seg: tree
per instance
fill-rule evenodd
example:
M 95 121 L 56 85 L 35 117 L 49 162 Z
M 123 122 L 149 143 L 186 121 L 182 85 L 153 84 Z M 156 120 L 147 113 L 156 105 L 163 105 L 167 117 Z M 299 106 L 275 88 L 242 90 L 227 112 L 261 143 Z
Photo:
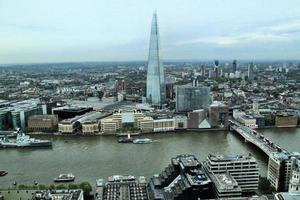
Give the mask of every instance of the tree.
M 65 184 L 60 184 L 56 186 L 57 191 L 58 190 L 66 189 L 69 187 Z
M 78 189 L 80 187 L 76 184 L 71 183 L 71 184 L 68 185 L 68 189 Z
M 83 190 L 84 191 L 84 195 L 87 196 L 89 195 L 92 190 L 92 185 L 91 187 L 90 183 L 86 182 L 83 182 L 79 184 L 79 188 Z
M 97 94 L 98 97 L 100 101 L 101 101 L 104 95 L 104 92 L 102 91 L 98 91 Z

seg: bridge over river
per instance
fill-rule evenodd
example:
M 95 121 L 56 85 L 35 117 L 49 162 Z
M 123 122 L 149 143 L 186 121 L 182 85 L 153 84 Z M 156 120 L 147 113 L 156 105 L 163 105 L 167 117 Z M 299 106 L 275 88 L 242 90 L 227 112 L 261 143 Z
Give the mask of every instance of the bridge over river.
M 264 135 L 246 126 L 245 126 L 237 121 L 232 119 L 233 120 L 229 120 L 230 124 L 230 130 L 233 130 L 244 138 L 246 142 L 250 142 L 270 157 L 272 153 L 282 153 L 280 152 L 288 153 L 288 151 L 284 149 L 277 144 L 272 141 L 264 136 Z

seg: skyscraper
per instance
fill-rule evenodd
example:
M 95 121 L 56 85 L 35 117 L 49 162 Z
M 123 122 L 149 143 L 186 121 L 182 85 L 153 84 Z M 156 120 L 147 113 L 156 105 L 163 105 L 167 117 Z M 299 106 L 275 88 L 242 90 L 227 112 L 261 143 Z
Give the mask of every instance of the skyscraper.
M 157 22 L 157 15 L 158 14 L 154 13 L 152 21 L 151 30 L 150 43 L 149 52 L 148 63 L 147 78 L 146 95 L 147 101 L 153 105 L 157 106 L 161 106 L 163 103 L 165 99 L 165 88 L 164 71 L 161 56 L 160 47 L 159 34 Z
M 235 73 L 237 69 L 237 60 L 233 60 L 232 68 L 232 72 Z
M 214 67 L 215 77 L 218 78 L 219 76 L 219 62 L 220 61 L 216 60 L 214 62 Z
M 253 71 L 254 69 L 253 70 L 254 66 L 253 63 L 250 63 L 248 67 L 248 79 L 249 81 L 253 81 L 254 77 Z

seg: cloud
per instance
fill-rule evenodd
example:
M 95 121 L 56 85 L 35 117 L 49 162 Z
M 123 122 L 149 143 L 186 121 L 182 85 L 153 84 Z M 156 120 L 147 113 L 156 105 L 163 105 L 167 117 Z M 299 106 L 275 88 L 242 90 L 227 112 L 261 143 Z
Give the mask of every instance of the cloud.
M 229 34 L 225 35 L 203 36 L 185 40 L 181 40 L 174 43 L 178 46 L 184 45 L 197 44 L 206 44 L 224 47 L 233 47 L 249 43 L 267 43 L 272 42 L 277 43 L 284 42 L 288 42 L 296 40 L 300 40 L 300 20 L 299 19 L 273 25 L 265 26 L 258 26 L 249 31 L 242 31 Z

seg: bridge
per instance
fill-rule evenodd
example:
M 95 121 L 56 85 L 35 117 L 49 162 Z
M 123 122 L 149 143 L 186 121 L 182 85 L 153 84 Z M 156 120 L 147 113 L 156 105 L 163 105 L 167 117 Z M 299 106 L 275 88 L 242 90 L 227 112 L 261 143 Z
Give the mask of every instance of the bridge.
M 287 150 L 284 149 L 277 144 L 273 142 L 262 134 L 246 126 L 245 126 L 237 121 L 232 119 L 233 120 L 229 120 L 230 124 L 230 130 L 233 130 L 244 138 L 246 142 L 250 142 L 251 143 L 257 147 L 267 155 L 270 157 L 272 155 L 270 154 L 284 152 L 288 153 Z

